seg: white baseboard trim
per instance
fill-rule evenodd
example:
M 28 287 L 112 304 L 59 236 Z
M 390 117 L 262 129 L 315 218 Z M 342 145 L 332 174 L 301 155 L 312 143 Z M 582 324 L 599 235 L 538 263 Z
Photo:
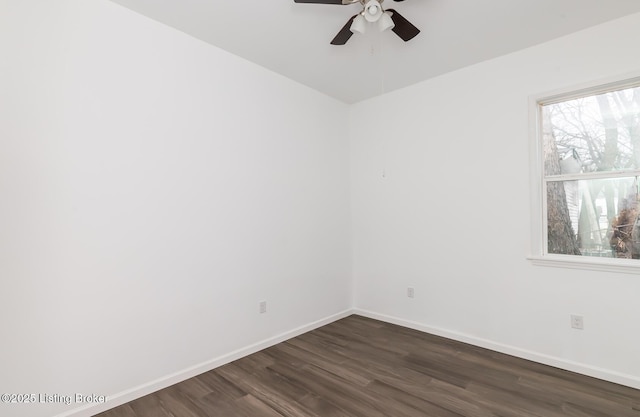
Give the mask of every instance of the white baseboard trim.
M 466 343 L 524 359 L 589 376 L 640 390 L 640 377 L 634 376 L 556 357 L 531 351 L 454 331 L 431 326 L 416 322 L 361 309 L 355 308 L 352 313 L 355 314 L 431 334 Z
M 341 312 L 302 326 L 221 356 L 149 382 L 109 396 L 107 402 L 102 404 L 93 404 L 73 409 L 57 415 L 54 417 L 90 417 L 96 414 L 110 409 L 183 381 L 264 349 L 346 317 L 353 314 L 353 310 L 349 309 Z

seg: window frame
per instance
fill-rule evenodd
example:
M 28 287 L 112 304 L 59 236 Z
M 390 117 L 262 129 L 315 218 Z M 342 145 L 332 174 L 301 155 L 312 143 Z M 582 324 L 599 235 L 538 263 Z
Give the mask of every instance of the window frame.
M 640 73 L 636 72 L 603 80 L 595 81 L 583 84 L 529 97 L 529 137 L 531 209 L 531 240 L 530 255 L 526 258 L 534 265 L 561 268 L 581 269 L 599 271 L 640 274 L 640 260 L 632 259 L 607 258 L 547 253 L 547 200 L 546 185 L 550 179 L 556 180 L 572 180 L 579 179 L 583 180 L 605 178 L 640 176 L 640 169 L 610 172 L 599 172 L 575 174 L 562 174 L 545 177 L 542 138 L 542 107 L 546 105 L 609 92 L 611 91 L 640 86 Z

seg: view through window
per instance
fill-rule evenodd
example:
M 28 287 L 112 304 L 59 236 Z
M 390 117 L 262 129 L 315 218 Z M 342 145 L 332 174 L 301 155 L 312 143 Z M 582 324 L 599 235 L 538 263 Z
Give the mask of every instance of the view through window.
M 635 86 L 621 87 L 592 95 L 555 100 L 541 103 L 541 135 L 544 163 L 544 192 L 546 199 L 546 253 L 596 257 L 640 259 L 639 183 L 640 171 L 640 82 Z

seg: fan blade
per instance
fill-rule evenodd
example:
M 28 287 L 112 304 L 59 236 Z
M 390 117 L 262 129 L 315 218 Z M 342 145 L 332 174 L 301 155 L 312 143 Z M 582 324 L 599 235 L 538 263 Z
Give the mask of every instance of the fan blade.
M 412 24 L 405 18 L 393 9 L 385 9 L 389 12 L 391 12 L 391 17 L 395 25 L 393 29 L 394 34 L 395 33 L 406 42 L 410 40 L 420 33 L 420 30 Z
M 325 4 L 335 4 L 342 5 L 344 1 L 340 0 L 294 0 L 295 3 L 306 3 Z
M 356 15 L 352 16 L 331 42 L 332 45 L 344 45 L 350 38 L 354 34 L 350 30 L 351 25 L 353 21 L 358 15 L 357 13 Z

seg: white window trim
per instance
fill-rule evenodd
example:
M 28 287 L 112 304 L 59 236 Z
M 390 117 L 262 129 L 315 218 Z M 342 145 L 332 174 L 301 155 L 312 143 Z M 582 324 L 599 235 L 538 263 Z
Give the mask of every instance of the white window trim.
M 527 258 L 533 265 L 540 266 L 636 274 L 640 274 L 640 260 L 623 259 L 554 254 L 550 254 L 546 252 L 547 231 L 546 226 L 546 193 L 544 193 L 546 179 L 544 177 L 542 143 L 539 139 L 541 131 L 541 105 L 548 104 L 605 92 L 614 89 L 636 86 L 640 83 L 640 71 L 631 74 L 627 74 L 587 83 L 529 97 L 529 144 L 530 166 L 531 244 L 530 254 Z M 613 176 L 634 176 L 639 174 L 640 170 L 633 170 L 624 172 L 604 174 L 608 177 Z M 553 178 L 572 179 L 570 175 L 553 176 Z M 585 175 L 581 174 L 579 179 L 585 179 Z M 594 178 L 602 174 L 594 173 Z

